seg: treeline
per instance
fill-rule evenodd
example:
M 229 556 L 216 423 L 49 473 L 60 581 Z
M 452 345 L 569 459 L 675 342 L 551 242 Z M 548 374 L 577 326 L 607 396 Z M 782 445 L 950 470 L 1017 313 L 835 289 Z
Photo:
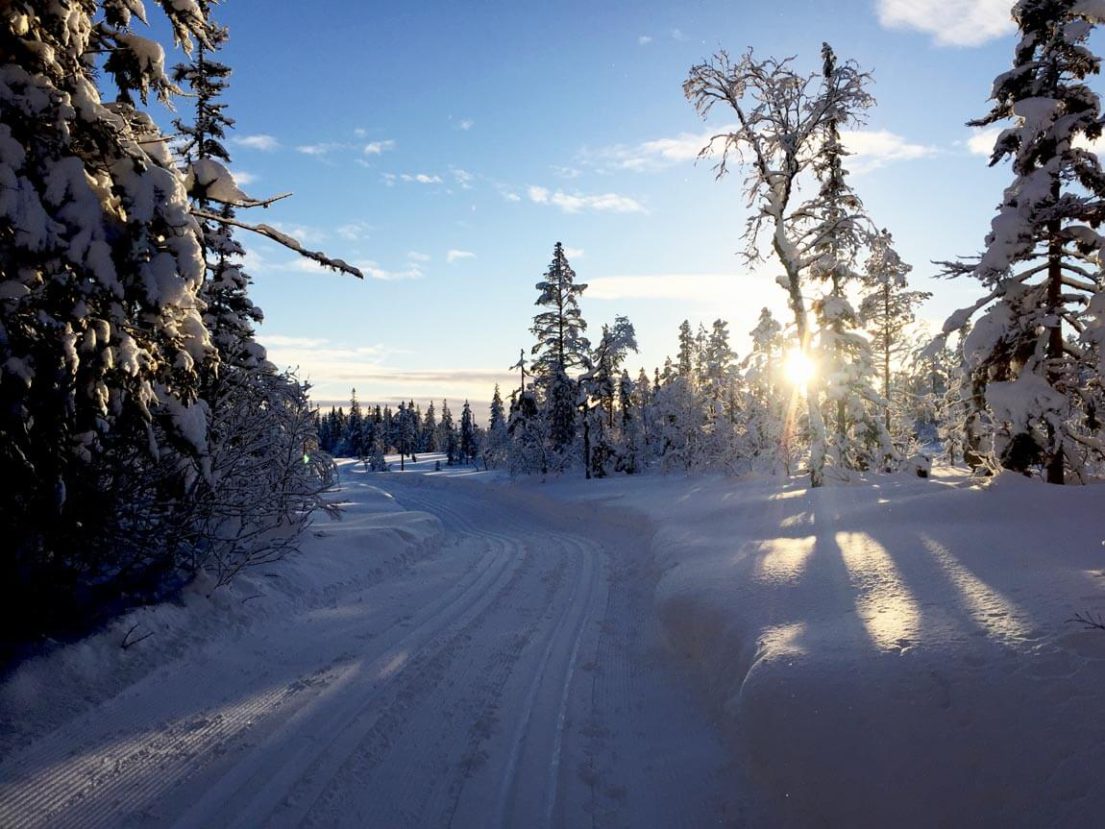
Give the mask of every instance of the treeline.
M 327 414 L 315 411 L 316 425 L 320 447 L 330 454 L 361 459 L 374 471 L 387 471 L 389 467 L 385 459 L 386 454 L 399 454 L 401 468 L 408 456 L 414 461 L 418 453 L 445 453 L 447 465 L 472 463 L 483 457 L 486 447 L 486 432 L 475 420 L 468 401 L 464 402 L 459 419 L 455 422 L 447 400 L 443 400 L 439 416 L 432 401 L 424 412 L 414 401 L 402 402 L 393 410 L 389 405 L 372 407 L 363 411 L 354 388 L 348 413 L 341 407 L 331 408 Z M 494 423 L 496 408 L 501 421 L 502 403 L 496 386 L 491 418 Z
M 621 316 L 604 326 L 595 346 L 584 334 L 588 327 L 579 302 L 588 286 L 579 284 L 560 243 L 543 281 L 537 285 L 542 311 L 534 318 L 535 345 L 512 367 L 520 373 L 505 415 L 497 386 L 486 433 L 481 435 L 478 452 L 484 464 L 518 474 L 581 471 L 587 478 L 647 471 L 717 471 L 732 474 L 793 474 L 810 463 L 810 427 L 804 397 L 834 381 L 846 389 L 879 387 L 884 392 L 850 397 L 841 418 L 838 396 L 824 395 L 817 412 L 833 426 L 832 474 L 908 467 L 924 474 L 929 463 L 917 454 L 920 446 L 943 438 L 951 460 L 962 459 L 961 441 L 942 425 L 952 420 L 959 394 L 957 357 L 948 347 L 933 350 L 913 326 L 913 309 L 921 295 L 909 291 L 903 275 L 909 269 L 883 250 L 869 261 L 868 290 L 861 299 L 859 320 L 868 336 L 857 336 L 852 347 L 861 358 L 851 364 L 849 378 L 825 378 L 826 364 L 805 366 L 799 342 L 765 307 L 750 335 L 752 347 L 743 358 L 732 349 L 728 324 L 720 319 L 695 331 L 687 320 L 679 327 L 677 354 L 649 373 L 642 368 L 633 376 L 624 365 L 637 347 L 633 323 Z M 886 280 L 888 269 L 901 280 Z

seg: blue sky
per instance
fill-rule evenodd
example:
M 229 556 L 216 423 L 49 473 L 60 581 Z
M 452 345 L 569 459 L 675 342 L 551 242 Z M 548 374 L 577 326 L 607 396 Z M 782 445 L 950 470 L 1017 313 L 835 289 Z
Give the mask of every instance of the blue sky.
M 256 299 L 267 315 L 259 336 L 277 363 L 297 365 L 321 403 L 345 399 L 353 386 L 362 400 L 451 398 L 485 405 L 497 380 L 507 392 L 514 377 L 506 370 L 529 345 L 536 289 L 557 241 L 564 242 L 579 280 L 590 284 L 581 306 L 594 334 L 618 313 L 634 321 L 642 351 L 628 365 L 650 369 L 674 351 L 678 323 L 729 319 L 738 354 L 762 305 L 787 318 L 772 261 L 750 271 L 739 257 L 744 213 L 740 172 L 720 182 L 692 155 L 725 114 L 702 123 L 680 89 L 690 67 L 719 49 L 796 56 L 800 66 L 815 70 L 822 41 L 874 73 L 878 106 L 853 140 L 852 181 L 876 221 L 894 234 L 903 257 L 914 266 L 913 284 L 937 294 L 922 313 L 935 321 L 979 295 L 972 283 L 935 281 L 933 261 L 977 252 L 1010 173 L 989 169 L 964 121 L 985 113 L 992 78 L 1009 66 L 1014 40 L 1006 2 L 990 0 L 844 0 L 840 2 L 500 2 L 391 4 L 322 0 L 307 4 L 230 0 L 215 10 L 232 35 L 223 58 L 235 68 L 227 98 L 238 128 L 230 146 L 235 174 L 254 197 L 293 190 L 294 197 L 249 217 L 300 235 L 304 243 L 361 265 L 370 276 L 363 282 L 316 270 L 264 240 L 240 236 L 249 249 Z

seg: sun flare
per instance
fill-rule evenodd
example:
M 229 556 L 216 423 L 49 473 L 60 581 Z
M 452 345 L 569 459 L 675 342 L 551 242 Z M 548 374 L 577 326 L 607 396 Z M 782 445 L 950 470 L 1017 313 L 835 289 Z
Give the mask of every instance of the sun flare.
M 805 387 L 815 375 L 815 365 L 807 353 L 797 347 L 788 352 L 784 362 L 784 373 L 788 382 L 797 387 Z

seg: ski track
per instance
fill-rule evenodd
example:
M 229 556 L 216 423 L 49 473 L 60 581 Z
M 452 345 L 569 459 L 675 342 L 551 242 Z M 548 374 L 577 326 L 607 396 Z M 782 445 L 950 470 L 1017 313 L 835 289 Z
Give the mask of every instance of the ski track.
M 404 507 L 436 514 L 447 530 L 443 549 L 368 586 L 350 586 L 278 623 L 262 623 L 230 646 L 218 641 L 159 670 L 0 764 L 0 827 L 202 826 L 662 826 L 740 825 L 740 806 L 732 792 L 734 775 L 715 732 L 660 653 L 644 560 L 647 536 L 622 527 L 591 534 L 577 507 L 471 484 L 395 474 L 379 481 Z

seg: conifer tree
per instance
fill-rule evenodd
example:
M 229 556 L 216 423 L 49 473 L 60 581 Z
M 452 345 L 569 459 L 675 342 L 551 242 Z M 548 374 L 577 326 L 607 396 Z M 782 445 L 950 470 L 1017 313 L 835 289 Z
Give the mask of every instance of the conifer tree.
M 908 290 L 907 276 L 912 268 L 903 262 L 893 247 L 893 239 L 885 228 L 872 242 L 863 280 L 866 289 L 861 301 L 860 315 L 872 335 L 881 366 L 882 394 L 885 401 L 884 423 L 887 430 L 891 430 L 892 423 L 891 366 L 894 359 L 904 355 L 907 344 L 905 334 L 907 329 L 915 320 L 915 308 L 932 296 L 930 292 Z
M 946 263 L 948 275 L 968 274 L 979 280 L 989 293 L 971 307 L 951 317 L 944 331 L 957 330 L 976 311 L 986 309 L 963 343 L 973 385 L 983 394 L 994 421 L 993 450 L 1004 465 L 1023 471 L 1040 464 L 1049 483 L 1064 484 L 1067 470 L 1082 480 L 1090 462 L 1100 462 L 1104 448 L 1096 416 L 1101 394 L 1103 296 L 1098 262 L 1105 243 L 1095 229 L 1105 218 L 1105 175 L 1098 157 L 1085 146 L 1102 135 L 1101 101 L 1084 79 L 1100 71 L 1100 60 L 1085 45 L 1094 26 L 1105 20 L 1105 7 L 1082 0 L 1019 0 L 1012 9 L 1021 37 L 1014 51 L 1013 67 L 996 78 L 991 95 L 994 107 L 970 126 L 982 126 L 1013 120 L 996 140 L 990 164 L 1010 159 L 1014 180 L 1005 192 L 981 256 L 976 261 Z
M 561 244 L 556 242 L 552 261 L 544 279 L 535 286 L 540 293 L 536 304 L 549 309 L 536 314 L 531 331 L 538 340 L 530 352 L 536 356 L 532 368 L 544 395 L 544 406 L 551 452 L 564 464 L 571 460 L 566 456 L 576 436 L 576 383 L 570 372 L 585 366 L 590 343 L 583 335 L 587 327 L 579 309 L 578 298 L 588 286 L 575 283 L 575 276 Z

